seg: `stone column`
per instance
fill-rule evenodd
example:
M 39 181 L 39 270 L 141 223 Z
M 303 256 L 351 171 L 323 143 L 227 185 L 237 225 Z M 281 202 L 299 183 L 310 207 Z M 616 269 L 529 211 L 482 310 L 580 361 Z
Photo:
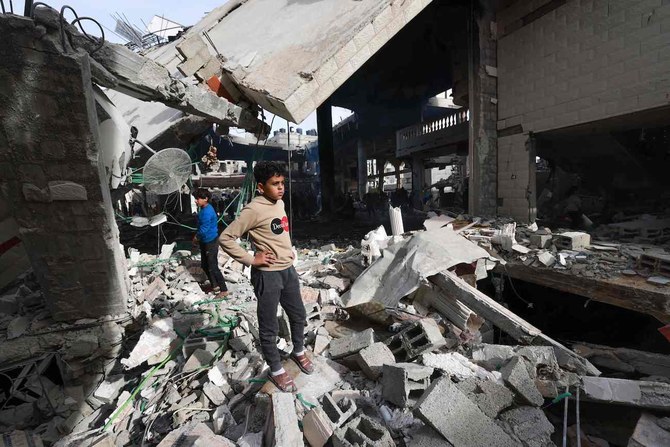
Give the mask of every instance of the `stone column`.
M 128 281 L 124 254 L 120 242 L 99 144 L 98 121 L 91 80 L 89 55 L 81 53 L 62 54 L 60 48 L 42 38 L 32 19 L 0 14 L 0 34 L 4 37 L 0 50 L 0 148 L 0 190 L 8 202 L 20 229 L 20 235 L 53 317 L 59 321 L 98 317 L 125 312 L 128 298 Z
M 469 213 L 474 215 L 491 216 L 496 215 L 497 201 L 497 44 L 495 37 L 495 21 L 493 8 L 487 0 L 482 0 L 470 20 L 468 47 L 469 109 L 470 114 L 469 131 L 469 155 L 468 160 L 470 164 L 469 191 Z
M 413 207 L 419 209 L 423 209 L 422 202 L 423 191 L 425 180 L 425 168 L 423 159 L 418 156 L 413 156 L 412 161 L 412 189 L 411 198 Z
M 361 201 L 367 192 L 367 161 L 366 150 L 362 139 L 360 137 L 357 142 L 358 168 L 358 190 L 359 198 Z
M 379 192 L 383 193 L 384 183 L 384 174 L 385 160 L 383 159 L 377 159 L 376 165 L 377 165 L 378 184 Z
M 335 184 L 335 170 L 334 145 L 332 123 L 332 111 L 330 101 L 327 101 L 317 109 L 317 122 L 321 187 L 322 209 L 325 214 L 332 212 L 334 208 Z

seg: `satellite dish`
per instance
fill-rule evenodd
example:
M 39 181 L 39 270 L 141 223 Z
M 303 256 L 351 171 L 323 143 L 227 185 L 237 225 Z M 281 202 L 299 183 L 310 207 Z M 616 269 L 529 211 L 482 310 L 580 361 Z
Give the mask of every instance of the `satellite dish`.
M 178 191 L 186 183 L 192 172 L 191 168 L 192 164 L 190 157 L 184 150 L 176 148 L 168 148 L 159 151 L 149 158 L 143 169 L 143 183 L 146 189 L 156 194 L 169 194 Z

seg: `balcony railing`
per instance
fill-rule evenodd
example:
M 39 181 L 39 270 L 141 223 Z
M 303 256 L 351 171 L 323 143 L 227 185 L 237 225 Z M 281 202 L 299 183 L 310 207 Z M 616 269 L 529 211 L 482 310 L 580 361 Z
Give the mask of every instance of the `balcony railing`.
M 397 152 L 399 156 L 406 155 L 414 150 L 423 148 L 423 146 L 436 146 L 430 142 L 433 141 L 437 142 L 440 138 L 439 134 L 448 133 L 449 130 L 469 121 L 469 109 L 455 109 L 450 115 L 431 121 L 417 124 L 397 131 L 396 135 L 397 145 Z

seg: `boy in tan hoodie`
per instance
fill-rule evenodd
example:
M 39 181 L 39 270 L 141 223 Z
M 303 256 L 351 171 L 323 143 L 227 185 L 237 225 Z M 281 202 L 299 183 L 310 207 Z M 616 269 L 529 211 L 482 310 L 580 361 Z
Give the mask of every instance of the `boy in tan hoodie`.
M 297 390 L 292 379 L 282 366 L 280 355 L 276 344 L 278 332 L 277 307 L 280 303 L 289 318 L 293 347 L 291 357 L 305 374 L 313 373 L 314 366 L 305 354 L 304 345 L 304 330 L 306 315 L 301 296 L 297 272 L 293 266 L 294 256 L 289 231 L 289 224 L 282 199 L 284 192 L 284 168 L 277 162 L 260 161 L 254 168 L 254 175 L 259 193 L 242 211 L 240 215 L 219 237 L 219 242 L 225 252 L 233 258 L 245 265 L 251 266 L 251 281 L 258 301 L 257 310 L 261 348 L 264 359 L 270 367 L 270 379 L 280 390 L 291 392 Z M 248 254 L 235 240 L 248 233 L 255 249 L 255 255 Z

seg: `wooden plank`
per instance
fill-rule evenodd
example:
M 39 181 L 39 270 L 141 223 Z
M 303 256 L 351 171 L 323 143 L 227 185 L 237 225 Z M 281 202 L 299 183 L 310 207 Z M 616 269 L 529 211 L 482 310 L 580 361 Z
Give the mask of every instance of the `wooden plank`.
M 567 273 L 558 270 L 533 267 L 529 267 L 522 264 L 508 263 L 505 267 L 497 266 L 496 272 L 508 274 L 512 278 L 547 287 L 594 300 L 643 313 L 653 316 L 663 323 L 670 323 L 670 287 L 662 288 L 649 283 L 643 277 L 627 277 L 622 275 L 618 277 L 608 279 L 588 278 Z
M 540 330 L 524 320 L 488 296 L 471 286 L 451 272 L 443 272 L 428 278 L 432 283 L 436 285 L 446 294 L 458 300 L 471 309 L 478 315 L 486 319 L 521 343 L 525 344 L 546 345 L 554 347 L 558 362 L 563 367 L 581 374 L 594 375 L 598 376 L 601 372 L 587 360 L 580 356 L 558 342 L 543 334 Z

